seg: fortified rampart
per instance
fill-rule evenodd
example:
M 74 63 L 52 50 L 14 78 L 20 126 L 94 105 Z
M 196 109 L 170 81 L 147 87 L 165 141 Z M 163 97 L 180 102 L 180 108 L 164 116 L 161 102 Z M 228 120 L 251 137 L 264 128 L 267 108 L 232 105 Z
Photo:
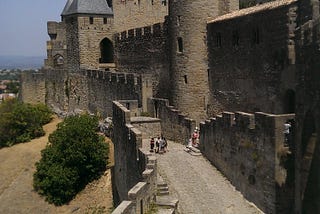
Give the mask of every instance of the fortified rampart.
M 127 31 L 124 31 L 115 35 L 115 60 L 117 68 L 123 72 L 135 73 L 143 75 L 146 81 L 146 87 L 151 89 L 147 95 L 149 97 L 155 96 L 158 97 L 168 97 L 169 92 L 168 83 L 170 82 L 167 44 L 167 30 L 166 23 L 158 23 L 153 25 L 140 28 L 131 29 Z
M 276 1 L 253 7 L 241 10 L 219 17 L 208 22 L 208 33 L 209 69 L 208 73 L 209 77 L 210 97 L 212 100 L 210 102 L 209 115 L 213 115 L 218 113 L 222 110 L 235 111 L 246 111 L 250 112 L 261 111 L 272 113 L 294 113 L 295 91 L 295 30 L 297 26 L 297 0 L 287 0 L 285 1 Z
M 47 69 L 42 73 L 36 74 L 26 73 L 22 74 L 23 82 L 22 86 L 27 88 L 22 88 L 22 100 L 25 102 L 30 102 L 32 103 L 38 100 L 45 103 L 57 112 L 61 111 L 66 112 L 88 111 L 94 113 L 99 114 L 104 117 L 112 116 L 112 102 L 119 99 L 126 100 L 138 100 L 138 107 L 141 108 L 142 102 L 142 80 L 140 75 L 137 75 L 125 73 L 116 73 L 108 71 L 98 70 L 82 70 L 77 73 L 70 73 L 66 70 L 60 69 Z
M 122 202 L 113 213 L 146 213 L 150 205 L 155 199 L 157 175 L 157 169 L 156 158 L 153 156 L 149 156 L 140 149 L 142 146 L 142 133 L 131 125 L 130 111 L 118 102 L 114 100 L 113 105 L 113 130 L 114 134 L 112 140 L 114 144 L 115 151 L 114 156 L 115 160 L 114 173 L 115 178 L 114 183 L 115 189 L 119 197 L 117 203 Z
M 222 116 L 218 116 L 200 124 L 200 143 L 202 152 L 231 182 L 247 199 L 255 204 L 266 213 L 292 213 L 293 208 L 294 176 L 293 166 L 294 162 L 292 155 L 286 154 L 290 149 L 293 154 L 292 142 L 289 141 L 288 145 L 285 145 L 284 124 L 287 120 L 294 120 L 294 114 L 280 115 L 269 114 L 258 112 L 251 114 L 240 112 L 233 113 L 227 112 L 223 112 Z
M 190 137 L 194 130 L 196 126 L 196 121 L 189 118 L 173 107 L 169 105 L 169 101 L 167 99 L 153 98 L 149 98 L 148 101 L 148 112 L 154 117 L 160 119 L 161 127 L 162 132 L 166 138 L 178 143 L 185 144 Z
M 22 72 L 20 78 L 20 82 L 22 82 L 19 94 L 19 99 L 20 99 L 27 102 L 32 104 L 41 103 L 45 104 L 45 96 L 46 92 L 45 81 L 46 80 L 45 75 L 41 72 Z
M 118 1 L 113 1 L 113 11 L 115 11 L 114 16 L 115 23 L 114 28 L 115 26 L 115 32 L 121 32 L 129 29 L 140 28 L 146 26 L 152 25 L 156 23 L 163 22 L 166 15 L 168 15 L 168 0 L 120 0 Z

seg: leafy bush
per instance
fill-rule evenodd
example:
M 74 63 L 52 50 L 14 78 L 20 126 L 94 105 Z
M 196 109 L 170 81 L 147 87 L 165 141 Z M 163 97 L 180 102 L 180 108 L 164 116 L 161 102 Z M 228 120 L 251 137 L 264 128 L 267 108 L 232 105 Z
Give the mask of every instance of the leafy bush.
M 98 124 L 98 118 L 87 115 L 82 115 L 80 116 L 71 116 L 66 118 L 62 123 L 58 124 L 58 129 L 49 136 L 49 143 L 46 148 L 42 151 L 42 158 L 36 165 L 37 170 L 34 175 L 34 187 L 40 194 L 45 196 L 48 201 L 57 205 L 61 205 L 69 201 L 90 182 L 100 177 L 106 168 L 108 156 L 109 147 L 104 141 L 103 137 L 98 135 L 96 131 Z
M 3 101 L 0 106 L 0 148 L 6 146 L 10 146 L 17 143 L 27 142 L 34 138 L 42 136 L 45 134 L 42 126 L 47 123 L 51 121 L 52 117 L 52 113 L 45 105 L 41 104 L 35 105 L 20 103 L 15 99 Z

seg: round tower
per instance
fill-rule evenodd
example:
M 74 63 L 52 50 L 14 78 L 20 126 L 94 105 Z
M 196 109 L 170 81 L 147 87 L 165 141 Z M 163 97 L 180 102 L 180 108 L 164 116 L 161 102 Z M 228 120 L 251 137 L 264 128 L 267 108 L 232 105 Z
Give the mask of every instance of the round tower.
M 85 0 L 68 0 L 61 16 L 66 25 L 67 56 L 68 68 L 72 71 L 76 71 L 81 68 L 87 68 L 96 69 L 113 63 L 113 12 L 111 8 L 110 1 L 102 0 L 93 0 L 89 1 Z
M 214 17 L 238 8 L 238 4 L 236 0 L 231 0 L 227 1 L 223 0 L 183 0 L 171 0 L 169 3 L 169 35 L 170 59 L 172 86 L 173 91 L 171 100 L 176 107 L 185 114 L 189 115 L 190 118 L 194 119 L 198 122 L 206 118 L 207 105 L 209 97 L 208 70 L 207 50 L 206 27 L 206 22 L 209 17 Z

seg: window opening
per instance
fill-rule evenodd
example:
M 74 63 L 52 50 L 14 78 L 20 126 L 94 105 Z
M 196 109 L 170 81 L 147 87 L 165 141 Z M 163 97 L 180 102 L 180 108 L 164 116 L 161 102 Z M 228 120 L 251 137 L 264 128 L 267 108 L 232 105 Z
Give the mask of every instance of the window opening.
M 222 42 L 221 33 L 219 32 L 217 33 L 216 34 L 216 46 L 220 48 L 221 46 L 222 48 Z
M 183 44 L 182 37 L 178 37 L 177 39 L 178 43 L 178 52 L 182 53 L 183 51 Z
M 187 75 L 184 75 L 184 81 L 186 85 L 188 82 Z

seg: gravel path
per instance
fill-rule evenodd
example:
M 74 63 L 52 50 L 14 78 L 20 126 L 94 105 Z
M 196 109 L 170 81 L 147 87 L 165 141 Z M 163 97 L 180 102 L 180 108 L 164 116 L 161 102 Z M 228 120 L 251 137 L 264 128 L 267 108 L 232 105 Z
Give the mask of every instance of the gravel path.
M 179 199 L 179 212 L 185 214 L 244 214 L 263 213 L 251 203 L 244 199 L 240 192 L 236 191 L 235 189 L 225 177 L 202 156 L 193 156 L 183 150 L 185 148 L 183 145 L 169 142 L 169 152 L 162 154 L 155 154 L 158 158 L 158 171 L 163 178 L 168 183 L 170 194 L 171 194 Z M 145 141 L 143 145 L 147 145 L 147 141 Z

